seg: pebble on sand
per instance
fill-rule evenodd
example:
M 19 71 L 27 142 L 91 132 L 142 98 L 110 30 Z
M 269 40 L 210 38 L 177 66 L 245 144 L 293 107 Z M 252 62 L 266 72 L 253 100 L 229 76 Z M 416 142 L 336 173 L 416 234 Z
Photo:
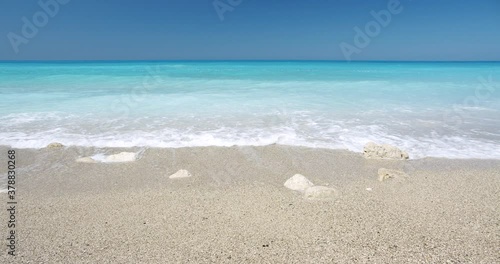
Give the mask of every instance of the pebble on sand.
M 137 154 L 133 152 L 122 152 L 120 153 L 107 156 L 104 160 L 104 162 L 131 162 L 137 160 Z
M 408 153 L 397 148 L 397 147 L 386 144 L 378 145 L 372 142 L 368 142 L 364 147 L 364 157 L 370 159 L 395 159 L 404 160 L 409 159 L 409 157 Z
M 295 174 L 295 175 L 287 180 L 284 184 L 285 187 L 292 190 L 296 191 L 303 192 L 308 188 L 313 186 L 314 184 L 310 181 L 304 176 L 300 174 Z
M 335 198 L 339 195 L 338 194 L 337 190 L 333 188 L 322 186 L 314 186 L 306 189 L 304 193 L 304 197 L 307 199 L 314 200 L 330 200 Z
M 170 179 L 181 178 L 187 178 L 192 176 L 190 172 L 186 170 L 182 169 L 173 174 L 169 176 Z
M 380 168 L 378 171 L 378 180 L 382 182 L 388 179 L 397 178 L 403 178 L 407 176 L 406 173 L 405 173 L 401 171 L 388 169 L 384 168 Z
M 60 143 L 56 142 L 55 142 L 48 144 L 46 147 L 46 148 L 51 149 L 55 149 L 64 147 L 64 145 Z

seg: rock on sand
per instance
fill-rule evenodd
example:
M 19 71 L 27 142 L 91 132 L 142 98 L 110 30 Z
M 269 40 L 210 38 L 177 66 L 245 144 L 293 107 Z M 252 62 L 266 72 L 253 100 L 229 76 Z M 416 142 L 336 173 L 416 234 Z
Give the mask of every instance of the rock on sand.
M 187 178 L 192 176 L 189 171 L 182 169 L 173 174 L 169 176 L 170 179 L 181 178 Z
M 284 184 L 285 187 L 292 190 L 297 191 L 303 192 L 308 188 L 313 186 L 314 184 L 310 181 L 304 176 L 300 174 L 295 174 L 294 176 L 287 180 Z
M 388 179 L 397 178 L 402 178 L 407 177 L 406 173 L 402 172 L 402 171 L 380 168 L 378 171 L 378 179 L 379 181 L 383 181 Z
M 64 145 L 60 143 L 56 142 L 55 142 L 48 144 L 46 147 L 46 148 L 51 149 L 55 149 L 64 147 Z
M 389 144 L 378 145 L 372 142 L 368 142 L 364 147 L 364 157 L 370 159 L 394 159 L 405 160 L 409 158 L 409 156 L 406 152 L 401 150 L 394 146 L 388 145 Z
M 316 186 L 304 176 L 300 174 L 296 174 L 284 183 L 284 185 L 286 188 L 303 193 L 305 199 L 314 200 L 331 200 L 337 197 L 338 193 L 336 189 L 324 186 Z

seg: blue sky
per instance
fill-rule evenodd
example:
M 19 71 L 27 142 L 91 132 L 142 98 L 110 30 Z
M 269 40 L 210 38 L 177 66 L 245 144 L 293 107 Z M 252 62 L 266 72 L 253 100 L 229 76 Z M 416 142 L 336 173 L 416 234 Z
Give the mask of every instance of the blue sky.
M 158 59 L 221 60 L 244 59 L 299 60 L 424 60 L 500 60 L 500 0 L 399 0 L 398 13 L 391 13 L 388 4 L 396 4 L 396 0 L 215 0 L 224 20 L 221 20 L 213 0 L 51 0 L 27 1 L 0 1 L 0 60 L 153 60 Z M 388 12 L 392 16 L 385 27 L 373 17 L 372 12 Z M 365 34 L 363 45 L 356 45 L 355 38 L 359 34 Z M 26 29 L 26 20 L 36 29 L 36 34 Z M 372 25 L 371 37 L 366 34 L 366 24 Z M 51 8 L 47 12 L 39 3 L 49 3 Z M 355 32 L 357 26 L 362 33 Z M 369 39 L 366 46 L 366 35 Z

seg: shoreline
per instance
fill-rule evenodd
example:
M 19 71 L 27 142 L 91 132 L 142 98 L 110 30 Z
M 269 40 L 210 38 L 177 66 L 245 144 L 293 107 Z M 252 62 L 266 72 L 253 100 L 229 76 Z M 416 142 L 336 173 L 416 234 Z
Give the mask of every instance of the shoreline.
M 273 147 L 292 148 L 314 150 L 324 151 L 341 152 L 356 154 L 362 155 L 362 150 L 356 151 L 345 148 L 338 148 L 316 147 L 297 145 L 289 145 L 274 143 L 270 144 L 264 145 L 241 145 L 221 146 L 217 145 L 197 146 L 164 147 L 139 146 L 125 147 L 99 147 L 95 146 L 63 145 L 61 148 L 65 151 L 80 153 L 88 153 L 93 150 L 95 154 L 102 153 L 106 153 L 116 151 L 121 152 L 119 151 L 143 152 L 147 150 L 169 150 L 192 149 L 215 148 L 225 149 L 238 148 L 260 148 Z M 435 159 L 438 160 L 455 160 L 500 161 L 500 158 L 495 158 L 457 157 L 426 156 L 421 157 L 417 155 L 417 159 L 412 155 L 411 150 L 407 150 L 410 156 L 409 160 Z M 46 145 L 48 146 L 36 148 L 13 147 L 10 145 L 0 145 L 0 150 L 7 149 L 14 149 L 28 151 L 42 151 L 49 148 L 47 147 L 51 144 Z

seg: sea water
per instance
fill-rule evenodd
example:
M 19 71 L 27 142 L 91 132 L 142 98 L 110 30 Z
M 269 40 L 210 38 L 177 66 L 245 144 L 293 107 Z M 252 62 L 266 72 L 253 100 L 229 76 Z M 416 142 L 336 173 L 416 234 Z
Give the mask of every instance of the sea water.
M 171 147 L 254 145 L 277 144 L 362 151 L 363 145 L 369 141 L 392 144 L 408 151 L 412 157 L 487 158 L 500 158 L 500 63 L 460 62 L 451 63 L 395 62 L 232 61 L 146 61 L 138 62 L 0 62 L 0 145 L 9 145 L 16 148 L 41 148 L 52 142 L 59 142 L 66 145 L 106 147 L 130 147 L 134 146 Z

